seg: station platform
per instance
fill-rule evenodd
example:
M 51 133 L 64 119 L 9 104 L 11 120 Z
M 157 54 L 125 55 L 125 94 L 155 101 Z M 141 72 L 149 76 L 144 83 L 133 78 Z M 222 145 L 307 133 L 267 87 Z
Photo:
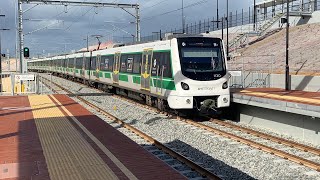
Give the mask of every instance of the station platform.
M 287 91 L 283 89 L 275 88 L 249 88 L 245 89 L 231 89 L 231 96 L 232 102 L 241 104 L 250 105 L 270 109 L 287 112 L 302 115 L 316 117 L 320 118 L 320 92 L 310 92 L 293 90 L 291 91 Z
M 185 177 L 115 129 L 74 101 L 65 95 L 36 95 L 32 96 L 0 96 L 0 179 L 34 179 L 32 180 L 55 179 L 78 180 L 99 179 L 103 180 L 112 179 L 185 179 Z

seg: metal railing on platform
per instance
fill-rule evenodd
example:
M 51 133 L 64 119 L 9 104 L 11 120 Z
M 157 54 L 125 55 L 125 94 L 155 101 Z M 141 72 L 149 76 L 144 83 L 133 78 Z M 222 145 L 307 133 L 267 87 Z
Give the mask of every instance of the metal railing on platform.
M 273 67 L 275 56 L 273 55 L 260 55 L 255 56 L 244 56 L 236 57 L 230 61 L 228 63 L 228 68 L 231 75 L 230 79 L 229 84 L 231 88 L 252 88 L 254 87 L 259 88 L 263 88 L 270 87 L 271 83 L 271 76 L 270 76 L 273 72 Z
M 44 91 L 44 87 L 41 82 L 41 78 L 43 78 L 36 73 L 16 74 L 18 73 L 2 73 L 4 74 L 0 74 L 0 95 L 21 95 L 36 94 L 40 94 L 47 93 Z

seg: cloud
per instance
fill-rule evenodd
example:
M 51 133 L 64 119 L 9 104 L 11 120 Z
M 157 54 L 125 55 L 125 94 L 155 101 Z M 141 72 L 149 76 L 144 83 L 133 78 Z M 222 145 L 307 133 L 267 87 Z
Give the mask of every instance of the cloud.
M 23 24 L 24 28 L 23 32 L 26 33 L 36 31 L 33 33 L 25 36 L 25 46 L 29 46 L 31 55 L 35 55 L 44 53 L 60 53 L 65 51 L 69 52 L 74 49 L 79 49 L 87 44 L 85 40 L 87 35 L 100 34 L 104 36 L 102 40 L 112 39 L 118 41 L 131 37 L 131 34 L 135 34 L 135 25 L 129 23 L 136 21 L 133 17 L 121 9 L 113 8 L 70 7 L 57 6 L 45 5 L 40 5 L 35 7 L 23 15 L 25 19 L 34 19 L 30 21 L 25 20 Z M 175 11 L 181 7 L 181 1 L 177 0 L 157 0 L 153 1 L 147 0 L 115 0 L 115 2 L 122 3 L 139 3 L 141 8 L 141 30 L 142 36 L 149 35 L 153 32 L 161 30 L 181 29 L 181 10 Z M 0 0 L 0 13 L 7 15 L 4 21 L 0 19 L 0 27 L 10 28 L 10 32 L 2 32 L 3 38 L 3 49 L 10 49 L 11 54 L 14 54 L 16 33 L 15 28 L 15 11 L 17 8 L 17 0 Z M 216 10 L 216 0 L 184 0 L 184 5 L 187 6 L 199 2 L 204 2 L 185 9 L 186 23 L 192 23 L 215 16 Z M 229 0 L 230 4 L 230 10 L 237 10 L 241 11 L 242 8 L 247 8 L 253 0 Z M 225 0 L 220 0 L 219 11 L 223 14 L 226 8 Z M 89 38 L 90 45 L 96 43 L 96 38 Z M 24 11 L 34 5 L 23 4 Z M 160 15 L 170 11 L 174 12 L 163 15 Z M 113 2 L 108 0 L 102 0 L 102 2 Z M 89 0 L 94 2 L 100 0 Z M 129 11 L 134 13 L 134 9 Z M 44 21 L 35 21 L 42 19 Z M 53 24 L 58 21 L 60 23 Z M 109 23 L 104 22 L 109 20 Z

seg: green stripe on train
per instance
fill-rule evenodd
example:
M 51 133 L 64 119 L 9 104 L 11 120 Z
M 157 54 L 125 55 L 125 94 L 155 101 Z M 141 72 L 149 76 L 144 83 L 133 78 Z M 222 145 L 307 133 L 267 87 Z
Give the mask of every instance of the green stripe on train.
M 121 81 L 128 82 L 128 75 L 123 74 L 119 74 L 119 80 Z
M 141 84 L 141 77 L 139 76 L 132 76 L 133 78 L 133 83 L 137 84 Z
M 104 78 L 108 78 L 111 79 L 111 73 L 104 73 Z
M 176 90 L 175 84 L 174 81 L 172 81 L 162 80 L 162 83 L 161 80 L 158 79 L 159 80 L 155 79 L 152 79 L 152 81 L 151 86 L 165 89 L 172 90 Z

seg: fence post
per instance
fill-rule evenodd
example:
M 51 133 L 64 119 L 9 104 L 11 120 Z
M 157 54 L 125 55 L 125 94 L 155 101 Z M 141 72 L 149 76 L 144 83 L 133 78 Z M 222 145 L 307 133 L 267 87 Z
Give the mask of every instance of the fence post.
M 36 92 L 36 94 L 39 94 L 39 76 L 38 72 L 35 76 Z
M 14 92 L 15 88 L 14 89 L 15 85 L 15 76 L 12 72 L 10 75 L 11 79 L 11 95 L 14 96 Z

